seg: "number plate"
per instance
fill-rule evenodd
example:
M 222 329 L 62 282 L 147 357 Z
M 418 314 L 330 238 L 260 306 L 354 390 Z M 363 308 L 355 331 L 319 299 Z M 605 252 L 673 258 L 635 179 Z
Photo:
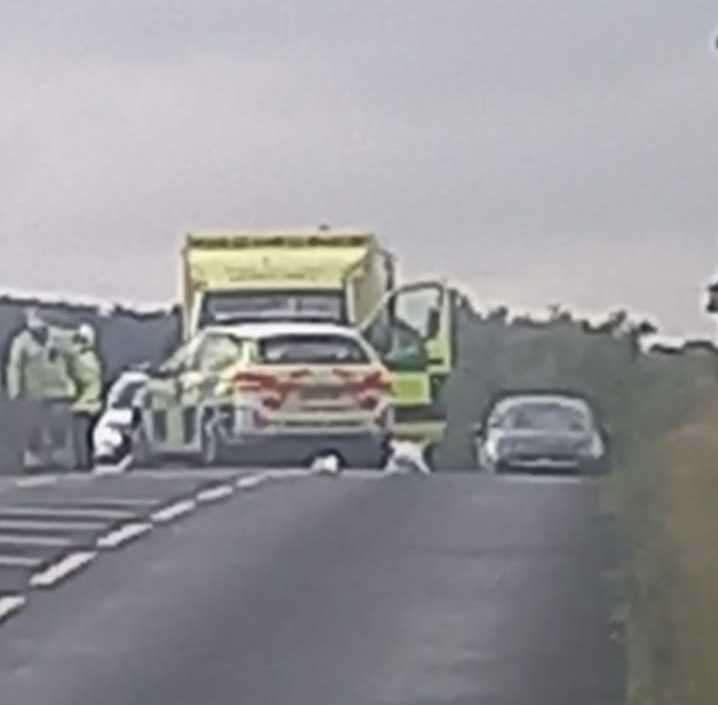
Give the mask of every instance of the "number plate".
M 333 399 L 339 397 L 342 393 L 342 388 L 335 385 L 317 385 L 315 386 L 307 387 L 301 390 L 301 395 L 303 399 L 310 400 L 318 400 Z

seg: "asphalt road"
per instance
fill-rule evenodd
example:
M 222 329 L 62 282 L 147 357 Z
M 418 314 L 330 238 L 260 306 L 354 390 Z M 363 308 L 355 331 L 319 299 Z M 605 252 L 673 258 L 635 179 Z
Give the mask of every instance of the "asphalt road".
M 429 477 L 386 477 L 360 474 L 341 478 L 297 477 L 256 485 L 230 474 L 225 480 L 238 490 L 173 520 L 115 550 L 107 550 L 83 570 L 49 589 L 32 590 L 26 605 L 0 626 L 0 705 L 260 705 L 614 705 L 623 702 L 624 646 L 611 619 L 617 605 L 607 577 L 616 566 L 614 548 L 596 509 L 596 485 L 588 481 L 542 481 L 446 474 Z M 97 499 L 106 493 L 138 499 L 149 493 L 176 504 L 199 487 L 140 478 L 88 481 L 77 495 Z M 41 499 L 14 490 L 0 494 L 12 505 Z M 50 502 L 58 489 L 33 488 Z M 143 481 L 152 491 L 137 492 Z M 0 508 L 0 549 L 3 516 Z

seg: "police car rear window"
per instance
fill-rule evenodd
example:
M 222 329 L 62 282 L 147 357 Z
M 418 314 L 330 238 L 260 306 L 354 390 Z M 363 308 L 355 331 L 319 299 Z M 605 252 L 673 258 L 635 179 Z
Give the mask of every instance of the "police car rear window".
M 325 364 L 340 365 L 353 364 L 367 364 L 370 360 L 366 352 L 358 342 L 348 337 L 333 335 L 284 335 L 261 339 L 258 343 L 259 358 L 262 363 L 275 365 L 288 364 Z

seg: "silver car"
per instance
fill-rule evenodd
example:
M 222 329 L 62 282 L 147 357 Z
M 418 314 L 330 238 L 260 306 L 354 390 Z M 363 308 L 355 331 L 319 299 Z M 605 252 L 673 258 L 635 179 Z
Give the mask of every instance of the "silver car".
M 492 404 L 482 423 L 478 425 L 476 440 L 478 465 L 487 471 L 497 473 L 512 471 L 566 471 L 593 474 L 607 470 L 607 430 L 601 426 L 589 402 L 577 395 L 545 392 L 541 393 L 515 393 L 505 394 Z

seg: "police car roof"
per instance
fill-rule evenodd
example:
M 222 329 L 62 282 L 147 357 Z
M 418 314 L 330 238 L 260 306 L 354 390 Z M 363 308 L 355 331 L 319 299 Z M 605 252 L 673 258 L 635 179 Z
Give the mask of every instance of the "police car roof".
M 218 325 L 209 326 L 203 329 L 200 334 L 214 332 L 230 334 L 245 338 L 257 339 L 261 338 L 286 335 L 290 336 L 321 335 L 338 335 L 355 339 L 361 337 L 358 331 L 352 327 L 329 323 L 287 322 L 267 322 L 265 323 L 253 323 Z

